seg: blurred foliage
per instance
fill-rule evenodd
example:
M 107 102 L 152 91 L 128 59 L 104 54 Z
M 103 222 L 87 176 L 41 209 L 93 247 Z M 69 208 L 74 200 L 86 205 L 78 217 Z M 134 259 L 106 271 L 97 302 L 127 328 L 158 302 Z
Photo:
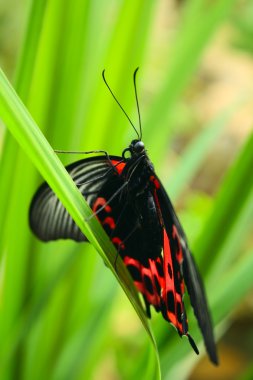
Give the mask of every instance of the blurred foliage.
M 247 52 L 251 54 L 253 53 L 253 27 L 252 23 L 253 15 L 253 6 L 252 2 L 248 1 L 241 8 L 240 12 L 235 12 L 232 17 L 233 24 L 235 28 L 235 35 L 233 43 L 235 47 L 243 51 Z
M 248 1 L 221 0 L 217 2 L 198 0 L 176 2 L 144 0 L 135 1 L 75 0 L 64 4 L 59 0 L 36 0 L 16 2 L 12 0 L 11 5 L 4 4 L 0 9 L 0 48 L 1 60 L 19 96 L 54 149 L 83 150 L 105 149 L 118 156 L 135 135 L 129 124 L 110 96 L 101 78 L 101 72 L 105 67 L 108 81 L 122 104 L 136 124 L 137 118 L 131 74 L 140 65 L 138 84 L 143 124 L 143 139 L 157 171 L 176 205 L 207 286 L 207 292 L 218 337 L 222 337 L 230 323 L 231 314 L 253 288 L 252 271 L 252 231 L 253 201 L 252 184 L 253 138 L 251 133 L 243 133 L 237 128 L 232 158 L 220 177 L 208 172 L 217 157 L 217 144 L 234 134 L 230 131 L 231 119 L 242 110 L 250 95 L 238 93 L 234 100 L 210 119 L 206 115 L 203 120 L 198 104 L 199 94 L 206 92 L 213 79 L 207 76 L 203 79 L 205 57 L 215 38 L 225 30 L 232 30 L 226 43 L 226 49 L 237 33 L 241 46 L 251 54 L 250 46 L 252 3 Z M 50 150 L 17 98 L 11 108 L 4 107 L 12 90 L 3 79 L 1 87 L 0 117 L 5 123 L 0 166 L 1 292 L 0 315 L 0 378 L 5 380 L 18 379 L 133 379 L 138 378 L 153 379 L 157 370 L 157 363 L 151 342 L 119 288 L 114 278 L 90 245 L 62 241 L 42 244 L 34 238 L 28 228 L 27 217 L 30 200 L 41 179 L 36 169 L 64 196 L 63 188 L 70 193 L 67 202 L 78 216 L 78 196 L 72 194 L 58 163 L 51 156 Z M 179 339 L 177 335 L 160 316 L 153 313 L 153 327 L 160 355 L 163 378 L 188 379 L 192 368 L 199 360 L 191 350 L 186 339 Z M 212 179 L 213 187 L 207 191 L 196 187 L 202 170 Z M 201 339 L 194 317 L 189 309 L 190 334 L 200 343 Z M 18 32 L 7 34 L 8 17 L 16 26 Z M 68 155 L 61 158 L 65 164 L 76 159 Z M 222 101 L 222 94 L 220 98 L 208 99 L 216 104 Z M 250 365 L 245 377 L 253 371 Z M 222 364 L 215 374 L 222 373 Z M 223 166 L 218 156 L 218 168 Z M 6 54 L 8 45 L 12 53 Z M 15 59 L 17 49 L 19 59 Z

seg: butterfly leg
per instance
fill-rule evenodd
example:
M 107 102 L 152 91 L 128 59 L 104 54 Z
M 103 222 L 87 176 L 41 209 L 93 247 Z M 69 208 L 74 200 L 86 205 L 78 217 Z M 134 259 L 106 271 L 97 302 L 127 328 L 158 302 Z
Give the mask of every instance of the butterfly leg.
M 115 168 L 125 160 L 123 159 L 119 161 L 115 164 L 114 165 L 107 151 L 103 150 L 82 151 L 72 151 L 58 150 L 54 150 L 55 153 L 62 154 L 85 154 L 83 155 L 90 154 L 97 154 L 99 153 L 104 154 L 107 159 L 110 163 L 112 167 L 108 172 L 109 174 L 110 170 Z M 104 175 L 106 176 L 107 172 L 106 174 L 102 175 L 104 176 Z M 102 176 L 101 177 L 98 178 L 102 178 Z
M 99 150 L 85 151 L 74 151 L 58 150 L 54 150 L 55 153 L 62 154 L 85 154 L 83 155 L 90 154 L 94 154 L 101 153 L 105 154 L 105 155 L 110 161 L 109 156 L 108 152 L 107 152 L 103 150 Z

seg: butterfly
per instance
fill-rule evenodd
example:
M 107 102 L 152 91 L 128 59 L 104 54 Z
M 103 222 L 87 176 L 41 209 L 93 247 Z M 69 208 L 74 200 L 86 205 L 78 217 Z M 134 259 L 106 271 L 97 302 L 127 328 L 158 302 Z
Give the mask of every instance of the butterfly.
M 137 68 L 134 73 L 134 87 L 139 119 L 139 133 L 127 114 L 118 101 L 107 82 L 103 70 L 103 77 L 105 84 L 133 127 L 138 138 L 131 141 L 130 145 L 122 151 L 122 156 L 116 156 L 110 155 L 103 151 L 96 151 L 104 154 L 83 159 L 66 166 L 68 172 L 100 222 L 114 245 L 131 275 L 137 290 L 142 294 L 148 318 L 152 317 L 150 306 L 162 314 L 163 318 L 175 327 L 180 337 L 187 336 L 190 344 L 195 352 L 199 354 L 198 349 L 188 330 L 188 322 L 183 298 L 187 288 L 192 307 L 202 333 L 208 355 L 213 364 L 218 364 L 218 360 L 214 338 L 211 318 L 209 312 L 203 283 L 193 256 L 190 251 L 185 234 L 166 191 L 157 175 L 149 158 L 142 139 L 141 121 L 136 86 L 136 80 Z M 48 184 L 44 183 L 39 187 L 32 200 L 29 213 L 29 220 L 31 229 L 36 236 L 43 241 L 62 239 L 72 239 L 78 242 L 88 241 Z

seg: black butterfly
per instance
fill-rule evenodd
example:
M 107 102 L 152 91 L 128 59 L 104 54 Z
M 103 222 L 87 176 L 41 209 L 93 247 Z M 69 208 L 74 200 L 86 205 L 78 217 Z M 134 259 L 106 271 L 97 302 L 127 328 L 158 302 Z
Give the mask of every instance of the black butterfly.
M 150 161 L 142 141 L 142 133 L 140 115 L 136 87 L 136 69 L 134 73 L 134 87 L 139 119 L 140 135 L 128 116 L 121 106 L 107 83 L 103 71 L 103 78 L 112 95 L 130 122 L 138 136 L 123 152 L 121 157 L 106 154 L 80 160 L 67 166 L 67 170 L 103 226 L 119 253 L 128 269 L 139 292 L 143 295 L 148 317 L 151 317 L 150 304 L 154 307 L 157 312 L 161 312 L 164 318 L 175 326 L 180 336 L 186 335 L 195 352 L 199 353 L 197 346 L 188 331 L 188 323 L 183 300 L 186 285 L 194 312 L 199 324 L 210 359 L 214 364 L 218 363 L 212 325 L 202 281 L 194 259 L 189 250 L 186 237 L 169 198 Z M 30 225 L 32 230 L 39 239 L 46 241 L 61 239 L 72 239 L 79 242 L 87 240 L 47 183 L 43 183 L 35 194 L 30 207 Z

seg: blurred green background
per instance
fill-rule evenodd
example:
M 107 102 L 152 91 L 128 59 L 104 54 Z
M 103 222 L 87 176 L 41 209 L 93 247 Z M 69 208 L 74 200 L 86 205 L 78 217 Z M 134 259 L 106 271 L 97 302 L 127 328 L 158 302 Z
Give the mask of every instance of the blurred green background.
M 54 149 L 77 150 L 104 149 L 118 156 L 135 135 L 133 130 L 105 87 L 100 74 L 105 67 L 108 81 L 136 125 L 138 120 L 134 98 L 132 75 L 135 68 L 139 65 L 138 88 L 143 126 L 143 139 L 157 171 L 174 203 L 204 277 L 214 322 L 221 364 L 215 369 L 208 361 L 194 317 L 189 311 L 190 332 L 200 345 L 201 357 L 196 357 L 186 339 L 180 339 L 172 328 L 153 312 L 152 325 L 159 351 L 163 379 L 253 379 L 253 243 L 252 239 L 253 195 L 252 189 L 253 145 L 252 127 L 253 113 L 253 1 L 156 0 L 137 1 L 74 0 L 68 3 L 57 0 L 0 0 L 0 64 L 22 100 Z M 54 379 L 154 379 L 157 364 L 151 342 L 131 305 L 114 278 L 91 245 L 64 241 L 42 244 L 33 237 L 28 227 L 28 209 L 31 198 L 42 178 L 2 122 L 0 126 L 0 258 L 0 379 Z M 66 155 L 61 158 L 64 164 L 74 161 L 76 156 Z

